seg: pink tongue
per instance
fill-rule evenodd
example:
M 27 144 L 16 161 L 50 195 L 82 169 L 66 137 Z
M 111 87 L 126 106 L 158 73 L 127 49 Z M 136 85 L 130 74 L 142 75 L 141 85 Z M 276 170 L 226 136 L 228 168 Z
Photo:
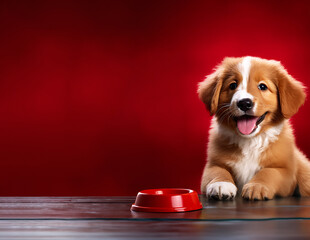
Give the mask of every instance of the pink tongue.
M 253 132 L 253 131 L 256 127 L 256 124 L 258 117 L 252 118 L 243 118 L 238 120 L 237 122 L 237 126 L 241 134 L 248 135 Z

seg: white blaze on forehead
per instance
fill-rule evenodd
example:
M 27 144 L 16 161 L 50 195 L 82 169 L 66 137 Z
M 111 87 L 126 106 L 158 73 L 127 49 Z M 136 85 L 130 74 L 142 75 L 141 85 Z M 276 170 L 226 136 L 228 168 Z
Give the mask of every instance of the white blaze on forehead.
M 251 66 L 251 57 L 249 56 L 243 58 L 242 62 L 238 64 L 238 69 L 240 72 L 242 76 L 242 80 L 240 84 L 238 86 L 237 90 L 233 96 L 231 103 L 236 102 L 242 99 L 248 98 L 253 99 L 253 96 L 247 92 L 247 88 Z
M 242 89 L 246 91 L 247 89 L 247 85 L 249 78 L 250 71 L 251 65 L 251 57 L 247 56 L 249 57 L 245 57 L 242 62 L 238 64 L 238 68 L 239 70 L 242 75 L 242 83 L 240 84 Z

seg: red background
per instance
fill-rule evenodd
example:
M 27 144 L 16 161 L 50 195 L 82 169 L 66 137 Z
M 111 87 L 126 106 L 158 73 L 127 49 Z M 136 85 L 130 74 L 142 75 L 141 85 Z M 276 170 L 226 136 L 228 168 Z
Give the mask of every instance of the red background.
M 310 51 L 310 5 L 305 1 L 159 1 L 13 1 L 0 2 L 0 170 L 0 195 L 135 195 L 140 189 L 160 187 L 184 187 L 198 190 L 201 173 L 205 162 L 205 149 L 210 118 L 196 95 L 196 84 L 202 80 L 223 57 L 250 55 L 281 60 L 291 74 L 309 86 L 308 78 Z M 308 116 L 310 105 L 309 101 L 293 119 L 299 147 L 310 157 L 310 152 L 308 136 L 310 131 Z

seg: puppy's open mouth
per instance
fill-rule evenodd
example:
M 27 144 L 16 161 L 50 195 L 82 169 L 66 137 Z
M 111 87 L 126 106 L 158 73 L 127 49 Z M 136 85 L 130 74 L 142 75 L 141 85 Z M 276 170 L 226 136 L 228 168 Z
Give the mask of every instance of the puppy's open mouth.
M 255 116 L 245 115 L 238 117 L 235 118 L 236 124 L 237 122 L 237 127 L 240 133 L 244 135 L 248 135 L 254 132 L 259 124 L 264 120 L 266 115 L 269 112 L 267 112 L 262 115 L 263 116 L 257 117 Z

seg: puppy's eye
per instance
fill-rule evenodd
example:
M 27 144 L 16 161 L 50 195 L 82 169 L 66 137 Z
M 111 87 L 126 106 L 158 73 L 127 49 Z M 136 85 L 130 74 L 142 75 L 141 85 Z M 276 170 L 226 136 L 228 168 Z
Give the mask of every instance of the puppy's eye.
M 237 84 L 238 83 L 234 82 L 230 84 L 229 87 L 231 90 L 235 90 L 237 88 Z
M 267 90 L 269 88 L 264 84 L 262 83 L 258 85 L 258 88 L 263 91 Z

